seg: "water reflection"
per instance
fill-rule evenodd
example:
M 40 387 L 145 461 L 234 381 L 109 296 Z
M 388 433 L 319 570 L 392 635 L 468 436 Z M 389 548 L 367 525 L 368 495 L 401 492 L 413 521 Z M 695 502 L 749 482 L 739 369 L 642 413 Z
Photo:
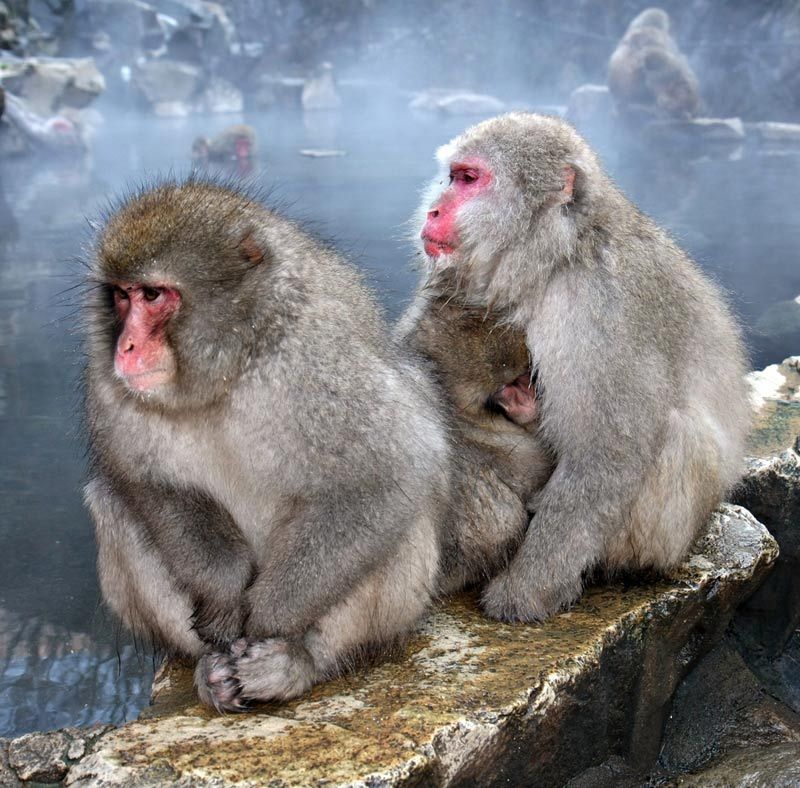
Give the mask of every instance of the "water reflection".
M 367 124 L 363 114 L 305 117 L 300 114 L 143 121 L 106 112 L 107 123 L 98 130 L 91 156 L 70 162 L 4 161 L 0 184 L 0 438 L 3 448 L 0 483 L 3 511 L 0 521 L 0 670 L 0 736 L 99 720 L 119 722 L 134 715 L 147 698 L 153 663 L 104 617 L 99 615 L 91 526 L 79 498 L 84 459 L 79 427 L 80 348 L 75 328 L 73 285 L 87 234 L 85 216 L 96 216 L 106 197 L 161 171 L 187 172 L 192 141 L 238 121 L 252 124 L 260 137 L 260 158 L 250 179 L 271 189 L 272 199 L 335 243 L 365 269 L 391 319 L 400 313 L 415 283 L 405 235 L 421 187 L 433 171 L 433 150 L 469 123 L 466 119 L 423 117 L 388 110 L 374 113 Z M 747 325 L 754 366 L 761 366 L 800 351 L 800 327 L 788 306 L 800 292 L 800 228 L 795 209 L 800 172 L 798 156 L 767 156 L 748 148 L 737 156 L 691 156 L 677 150 L 662 154 L 598 138 L 608 168 L 631 197 L 672 232 L 727 290 Z M 346 156 L 315 158 L 300 156 L 300 149 L 344 149 Z

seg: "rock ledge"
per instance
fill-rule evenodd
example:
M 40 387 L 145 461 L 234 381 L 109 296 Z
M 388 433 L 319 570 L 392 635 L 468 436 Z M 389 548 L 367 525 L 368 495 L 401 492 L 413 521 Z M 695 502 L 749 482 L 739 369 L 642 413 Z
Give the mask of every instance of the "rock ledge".
M 542 625 L 502 625 L 482 617 L 472 596 L 465 595 L 434 611 L 409 643 L 402 657 L 319 686 L 310 695 L 287 704 L 263 706 L 246 715 L 219 716 L 197 705 L 191 687 L 191 669 L 175 663 L 166 666 L 156 683 L 154 706 L 139 720 L 107 733 L 88 756 L 69 770 L 67 785 L 133 785 L 230 786 L 334 784 L 365 786 L 492 784 L 560 784 L 611 759 L 621 759 L 632 769 L 647 768 L 657 755 L 664 720 L 675 687 L 696 661 L 719 639 L 738 603 L 756 587 L 778 555 L 777 545 L 766 530 L 742 507 L 724 505 L 716 512 L 685 563 L 668 578 L 644 584 L 592 588 L 578 606 Z

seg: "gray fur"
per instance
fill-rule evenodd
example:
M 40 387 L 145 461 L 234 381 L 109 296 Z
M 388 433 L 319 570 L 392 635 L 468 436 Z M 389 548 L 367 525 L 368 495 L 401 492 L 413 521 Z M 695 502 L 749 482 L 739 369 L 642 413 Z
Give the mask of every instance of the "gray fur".
M 608 66 L 608 85 L 622 116 L 642 119 L 665 118 L 688 118 L 694 116 L 700 106 L 700 96 L 698 80 L 685 57 L 670 34 L 670 22 L 668 14 L 660 8 L 649 8 L 640 13 L 629 25 L 625 34 L 612 54 Z
M 294 225 L 239 192 L 213 183 L 192 180 L 153 187 L 125 200 L 99 233 L 92 267 L 93 289 L 88 310 L 86 401 L 92 460 L 85 496 L 96 525 L 101 586 L 106 600 L 131 628 L 175 653 L 201 658 L 196 675 L 201 699 L 221 709 L 238 709 L 250 701 L 290 697 L 340 670 L 351 654 L 389 644 L 412 628 L 436 590 L 441 524 L 449 505 L 450 459 L 446 428 L 435 407 L 436 393 L 425 376 L 390 345 L 377 306 L 353 269 Z M 146 395 L 131 391 L 114 373 L 115 319 L 109 292 L 115 280 L 171 285 L 182 293 L 182 305 L 165 330 L 177 370 L 170 383 Z
M 451 440 L 454 446 L 454 491 L 451 516 L 447 524 L 442 559 L 442 589 L 445 593 L 489 578 L 506 563 L 524 537 L 536 495 L 552 472 L 553 459 L 538 433 L 538 423 L 519 424 L 493 405 L 499 390 L 521 376 L 530 376 L 531 362 L 523 331 L 508 324 L 506 316 L 463 304 L 441 284 L 429 288 L 418 298 L 416 317 L 407 314 L 397 327 L 396 338 L 430 364 L 431 375 L 439 384 L 451 417 Z
M 511 323 L 523 330 L 538 375 L 542 438 L 555 451 L 556 468 L 536 501 L 536 514 L 514 559 L 490 584 L 482 601 L 489 615 L 508 620 L 541 620 L 568 606 L 580 596 L 584 572 L 598 566 L 611 570 L 642 567 L 669 568 L 680 561 L 714 506 L 738 478 L 750 413 L 744 380 L 746 364 L 738 329 L 719 291 L 661 229 L 632 205 L 605 174 L 595 154 L 572 128 L 558 119 L 516 112 L 478 124 L 438 151 L 441 171 L 420 210 L 420 227 L 445 182 L 450 163 L 472 157 L 487 162 L 495 176 L 489 189 L 462 206 L 456 220 L 461 244 L 452 254 L 430 260 L 426 283 L 404 322 L 404 332 L 425 314 L 426 288 L 455 279 L 460 299 L 472 305 L 507 310 Z M 574 195 L 565 194 L 565 166 L 576 172 Z

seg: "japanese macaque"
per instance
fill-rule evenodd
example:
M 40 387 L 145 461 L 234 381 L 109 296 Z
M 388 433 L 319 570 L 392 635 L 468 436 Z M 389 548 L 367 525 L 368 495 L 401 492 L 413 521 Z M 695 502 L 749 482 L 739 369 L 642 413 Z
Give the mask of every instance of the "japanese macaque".
M 224 129 L 217 135 L 210 139 L 202 136 L 195 139 L 192 145 L 192 159 L 196 164 L 215 163 L 235 163 L 241 166 L 248 164 L 256 157 L 257 149 L 257 136 L 255 130 L 248 124 L 234 124 Z
M 441 526 L 450 508 L 450 449 L 446 424 L 437 413 L 437 391 L 418 368 L 391 344 L 376 305 L 355 271 L 330 250 L 243 193 L 195 178 L 182 183 L 167 182 L 126 198 L 99 232 L 91 266 L 92 289 L 88 306 L 86 403 L 92 467 L 84 495 L 96 526 L 100 583 L 106 601 L 131 629 L 176 654 L 198 658 L 195 683 L 202 701 L 221 710 L 239 710 L 251 702 L 293 697 L 340 670 L 354 656 L 392 643 L 414 625 L 437 589 Z
M 514 112 L 474 126 L 437 151 L 441 170 L 423 201 L 419 217 L 421 242 L 428 261 L 427 279 L 404 321 L 408 326 L 423 319 L 429 307 L 427 289 L 452 287 L 463 304 L 507 312 L 509 323 L 523 332 L 537 378 L 536 400 L 540 434 L 555 456 L 556 467 L 536 499 L 535 514 L 511 563 L 493 579 L 483 594 L 482 603 L 489 615 L 506 620 L 540 621 L 572 604 L 581 594 L 584 574 L 594 569 L 666 569 L 681 561 L 710 512 L 738 477 L 750 412 L 743 375 L 746 367 L 739 331 L 720 293 L 665 233 L 632 205 L 604 172 L 594 152 L 570 126 L 559 119 Z
M 623 116 L 639 115 L 685 119 L 695 115 L 700 105 L 698 81 L 690 66 L 669 33 L 669 16 L 661 8 L 649 8 L 639 14 L 631 23 L 609 61 L 609 88 Z
M 424 310 L 414 317 L 409 312 L 397 327 L 396 337 L 429 363 L 431 375 L 439 385 L 451 416 L 451 440 L 455 445 L 453 506 L 442 558 L 441 588 L 445 593 L 487 579 L 506 563 L 523 538 L 535 503 L 535 495 L 552 471 L 552 458 L 538 434 L 538 411 L 530 357 L 522 330 L 507 323 L 503 315 L 461 303 L 443 291 L 441 295 L 430 289 L 424 293 Z

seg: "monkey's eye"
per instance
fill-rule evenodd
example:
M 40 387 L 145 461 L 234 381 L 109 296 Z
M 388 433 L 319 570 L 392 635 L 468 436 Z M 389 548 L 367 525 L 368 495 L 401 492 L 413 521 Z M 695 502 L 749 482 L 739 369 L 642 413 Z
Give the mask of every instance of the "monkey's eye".
M 116 285 L 113 289 L 113 293 L 116 300 L 129 300 L 129 294 L 126 290 Z
M 149 302 L 155 301 L 161 294 L 161 289 L 152 287 L 142 287 L 142 294 L 145 300 Z
M 471 184 L 475 182 L 479 179 L 480 175 L 479 171 L 473 168 L 455 168 L 450 171 L 449 179 L 451 184 L 455 181 L 466 184 Z

